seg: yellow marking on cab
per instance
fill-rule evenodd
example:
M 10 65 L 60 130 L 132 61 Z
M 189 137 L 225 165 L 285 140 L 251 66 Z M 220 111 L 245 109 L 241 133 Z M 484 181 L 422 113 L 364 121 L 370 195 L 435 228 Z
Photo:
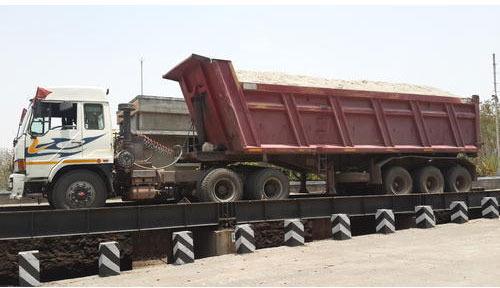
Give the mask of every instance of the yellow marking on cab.
M 29 147 L 28 148 L 28 153 L 31 154 L 35 154 L 42 151 L 46 149 L 51 145 L 49 144 L 48 144 L 39 148 L 37 148 L 38 143 L 39 145 L 39 140 L 36 136 L 33 140 L 33 141 Z
M 82 163 L 91 164 L 100 164 L 104 162 L 108 162 L 108 160 L 104 159 L 67 159 L 62 161 L 65 164 L 84 164 Z M 28 161 L 27 160 L 26 165 L 54 165 L 59 163 L 60 161 Z

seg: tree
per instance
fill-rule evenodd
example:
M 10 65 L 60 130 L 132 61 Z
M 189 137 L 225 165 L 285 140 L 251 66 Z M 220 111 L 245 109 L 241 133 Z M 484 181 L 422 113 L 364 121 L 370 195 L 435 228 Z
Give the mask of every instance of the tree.
M 9 176 L 12 172 L 12 166 L 13 154 L 11 149 L 4 148 L 0 148 L 0 190 L 2 190 L 6 189 L 8 184 Z
M 481 146 L 477 157 L 474 161 L 476 165 L 478 176 L 488 176 L 495 175 L 498 163 L 496 154 L 495 113 L 495 102 L 491 99 L 485 101 L 480 104 L 480 123 L 481 129 L 480 133 L 481 137 Z

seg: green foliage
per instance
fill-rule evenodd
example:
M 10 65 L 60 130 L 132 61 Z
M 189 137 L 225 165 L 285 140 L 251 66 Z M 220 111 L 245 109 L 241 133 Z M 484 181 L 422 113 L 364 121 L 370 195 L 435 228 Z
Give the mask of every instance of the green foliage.
M 290 170 L 285 169 L 281 169 L 288 177 L 290 180 L 291 181 L 300 181 L 300 173 Z M 325 180 L 325 177 L 323 177 L 317 174 L 311 173 L 307 173 L 307 181 L 318 181 Z
M 6 148 L 0 148 L 0 190 L 3 190 L 7 188 L 9 176 L 12 172 L 12 166 L 13 154 L 11 150 Z
M 496 135 L 495 131 L 496 127 L 495 122 L 495 105 L 493 100 L 486 100 L 480 104 L 480 114 L 481 136 L 481 140 L 482 144 L 478 156 L 474 161 L 476 165 L 478 176 L 488 176 L 495 175 L 497 169 L 498 161 L 496 153 Z

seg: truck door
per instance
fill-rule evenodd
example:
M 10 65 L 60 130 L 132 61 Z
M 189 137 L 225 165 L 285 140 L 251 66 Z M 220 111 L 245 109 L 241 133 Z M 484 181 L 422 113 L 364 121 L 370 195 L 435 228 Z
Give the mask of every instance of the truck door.
M 98 164 L 107 162 L 110 163 L 109 160 L 113 158 L 113 153 L 111 139 L 111 126 L 109 114 L 109 108 L 107 103 L 83 103 L 83 127 L 82 131 L 83 135 L 83 158 L 87 161 L 95 162 Z
M 81 105 L 75 102 L 38 102 L 33 105 L 33 110 L 32 117 L 28 131 L 30 136 L 26 140 L 26 169 L 27 177 L 32 178 L 47 178 L 51 170 L 57 165 L 62 165 L 70 159 L 80 159 L 82 150 L 82 134 L 78 110 L 81 110 Z

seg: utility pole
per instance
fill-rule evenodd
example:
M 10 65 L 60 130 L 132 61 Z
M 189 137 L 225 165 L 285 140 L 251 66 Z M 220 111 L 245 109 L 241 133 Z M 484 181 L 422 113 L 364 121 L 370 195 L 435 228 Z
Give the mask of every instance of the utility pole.
M 140 59 L 140 69 L 141 85 L 141 96 L 144 95 L 143 88 L 143 65 L 144 59 L 142 56 Z
M 500 177 L 500 139 L 499 135 L 500 133 L 499 129 L 500 129 L 499 125 L 498 100 L 497 90 L 496 69 L 496 64 L 495 53 L 493 53 L 493 74 L 494 90 L 494 94 L 493 96 L 495 104 L 495 116 L 496 138 L 496 146 L 497 162 L 497 166 L 496 175 Z

